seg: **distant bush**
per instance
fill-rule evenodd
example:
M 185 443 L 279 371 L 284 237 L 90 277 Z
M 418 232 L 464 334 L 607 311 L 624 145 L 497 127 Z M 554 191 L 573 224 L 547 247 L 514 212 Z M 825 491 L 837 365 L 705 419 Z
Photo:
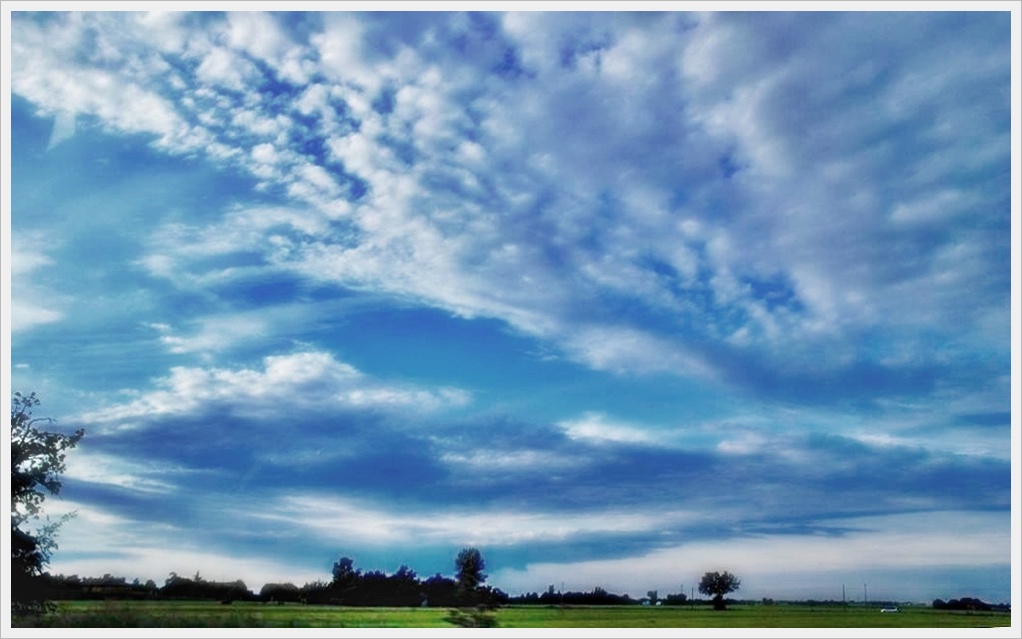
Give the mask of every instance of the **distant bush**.
M 678 594 L 669 594 L 665 597 L 664 601 L 664 605 L 685 605 L 691 603 L 688 598 L 683 592 Z
M 519 605 L 542 605 L 546 606 L 577 605 L 595 606 L 604 605 L 633 605 L 639 603 L 626 595 L 618 595 L 607 591 L 601 587 L 595 587 L 591 592 L 556 592 L 552 585 L 548 590 L 541 595 L 537 593 L 527 593 L 517 597 L 509 598 L 501 603 L 509 603 Z M 668 601 L 673 596 L 669 594 Z
M 268 583 L 264 585 L 259 594 L 259 598 L 265 602 L 274 602 L 278 603 L 293 602 L 300 602 L 302 599 L 302 593 L 300 589 L 292 583 Z
M 959 599 L 951 599 L 946 602 L 938 598 L 932 602 L 933 609 L 948 610 L 988 611 L 992 610 L 992 606 L 977 598 L 968 597 L 964 597 Z

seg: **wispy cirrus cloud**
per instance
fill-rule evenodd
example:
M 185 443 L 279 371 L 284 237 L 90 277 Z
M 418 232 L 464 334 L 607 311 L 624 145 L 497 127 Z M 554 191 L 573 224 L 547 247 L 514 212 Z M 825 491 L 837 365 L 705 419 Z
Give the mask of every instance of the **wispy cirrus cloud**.
M 67 303 L 67 297 L 35 282 L 40 270 L 55 264 L 54 259 L 47 254 L 48 250 L 53 248 L 44 234 L 38 233 L 19 234 L 16 240 L 12 238 L 10 261 L 11 267 L 11 287 L 18 293 L 11 298 L 11 332 L 28 330 L 35 326 L 57 322 L 64 318 L 64 313 L 59 308 Z
M 341 498 L 309 494 L 283 497 L 267 507 L 261 517 L 308 529 L 318 535 L 361 545 L 405 543 L 413 542 L 431 545 L 446 546 L 463 544 L 496 547 L 538 541 L 562 541 L 578 535 L 619 534 L 647 531 L 683 521 L 701 519 L 700 515 L 681 512 L 640 513 L 627 511 L 532 512 L 519 510 L 469 511 L 459 512 L 444 508 L 431 512 L 415 512 L 403 514 Z
M 192 415 L 198 410 L 214 407 L 225 409 L 238 416 L 267 415 L 284 415 L 290 410 L 288 400 L 300 395 L 306 409 L 315 406 L 322 408 L 411 408 L 422 410 L 464 405 L 471 399 L 465 391 L 453 388 L 421 389 L 410 386 L 390 385 L 376 381 L 327 353 L 302 352 L 294 354 L 264 357 L 261 369 L 240 368 L 234 369 L 187 367 L 173 367 L 168 377 L 157 380 L 158 390 L 137 393 L 137 398 L 125 403 L 104 408 L 82 416 L 82 421 L 111 428 L 132 427 L 149 420 L 178 415 Z
M 144 493 L 166 494 L 175 492 L 179 487 L 174 478 L 193 472 L 186 467 L 154 462 L 150 460 L 140 461 L 113 455 L 84 450 L 68 458 L 65 476 L 75 481 L 106 485 Z
M 137 519 L 94 506 L 61 499 L 53 512 L 75 512 L 75 516 L 62 526 L 61 553 L 53 568 L 54 574 L 93 576 L 111 575 L 144 581 L 151 579 L 160 587 L 172 573 L 190 577 L 196 574 L 213 581 L 236 581 L 241 574 L 246 575 L 246 586 L 257 592 L 264 583 L 296 582 L 300 584 L 322 579 L 328 567 L 322 569 L 297 567 L 291 562 L 268 559 L 262 557 L 236 555 L 216 550 L 211 540 L 203 538 L 190 538 L 179 527 L 143 518 Z M 97 557 L 94 551 L 96 547 L 116 548 L 114 552 Z

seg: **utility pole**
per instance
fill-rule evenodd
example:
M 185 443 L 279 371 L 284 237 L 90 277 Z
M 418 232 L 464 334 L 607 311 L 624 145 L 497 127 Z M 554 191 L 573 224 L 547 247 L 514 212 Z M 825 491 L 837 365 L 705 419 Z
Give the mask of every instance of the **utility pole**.
M 843 606 L 847 606 L 846 597 L 845 586 L 846 585 L 842 584 L 842 598 Z
M 864 594 L 864 606 L 868 606 L 868 601 L 867 588 L 866 583 L 863 584 Z

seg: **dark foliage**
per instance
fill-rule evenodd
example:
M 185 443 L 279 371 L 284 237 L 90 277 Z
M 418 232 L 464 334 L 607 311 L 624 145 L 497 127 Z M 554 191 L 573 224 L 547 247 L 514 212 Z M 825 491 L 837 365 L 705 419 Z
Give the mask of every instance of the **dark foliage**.
M 722 572 L 714 572 L 708 572 L 703 575 L 698 588 L 700 593 L 713 596 L 713 605 L 716 610 L 725 610 L 727 606 L 723 596 L 738 589 L 741 582 L 737 577 L 726 571 Z
M 508 596 L 500 590 L 477 584 L 473 590 L 466 590 L 464 584 L 438 574 L 421 581 L 414 570 L 402 564 L 395 573 L 388 575 L 381 571 L 361 571 L 355 567 L 352 558 L 343 557 L 333 566 L 333 579 L 330 583 L 318 582 L 304 586 L 301 590 L 302 600 L 310 604 L 325 604 L 355 606 L 429 607 L 479 606 L 496 606 L 508 602 Z
M 479 550 L 475 548 L 466 548 L 460 551 L 456 559 L 456 577 L 459 594 L 464 602 L 470 604 L 477 603 L 480 588 L 487 576 L 483 571 L 485 567 L 485 562 Z
M 559 605 L 590 605 L 594 606 L 605 605 L 632 605 L 640 603 L 626 595 L 619 595 L 608 592 L 600 587 L 596 587 L 590 592 L 567 592 L 557 593 L 552 585 L 548 590 L 541 595 L 535 592 L 509 599 L 509 603 L 520 605 L 542 605 L 546 606 Z
M 101 577 L 80 577 L 76 575 L 67 576 L 61 575 L 54 576 L 44 575 L 47 583 L 47 591 L 50 598 L 56 600 L 94 600 L 98 599 L 143 600 L 160 598 L 160 590 L 154 581 L 149 580 L 143 584 L 138 578 L 129 583 L 125 577 L 116 577 L 106 573 Z
M 687 595 L 683 593 L 679 593 L 677 594 L 669 594 L 665 597 L 663 601 L 664 605 L 685 605 L 691 603 Z
M 43 578 L 44 569 L 57 546 L 54 534 L 67 517 L 52 522 L 47 516 L 43 524 L 42 505 L 48 495 L 58 495 L 62 486 L 60 476 L 64 472 L 66 452 L 76 446 L 85 433 L 80 429 L 69 435 L 41 430 L 36 427 L 42 423 L 51 424 L 53 420 L 46 418 L 33 418 L 32 409 L 41 403 L 33 392 L 27 396 L 14 392 L 11 410 L 11 590 L 12 612 L 16 614 L 40 613 L 48 609 L 49 581 Z M 42 524 L 35 530 L 28 529 L 35 521 Z
M 224 602 L 256 600 L 256 596 L 247 588 L 243 581 L 239 580 L 232 582 L 218 582 L 205 580 L 197 573 L 193 579 L 182 577 L 172 572 L 160 591 L 161 597 L 167 599 L 197 599 L 218 600 Z
M 302 591 L 294 584 L 289 582 L 284 584 L 274 583 L 266 583 L 259 592 L 259 599 L 264 602 L 279 603 L 295 603 L 303 600 Z
M 967 597 L 963 597 L 958 599 L 951 599 L 946 602 L 938 598 L 932 602 L 933 609 L 950 610 L 981 611 L 989 611 L 1002 608 L 999 606 L 994 606 L 983 601 L 977 598 Z

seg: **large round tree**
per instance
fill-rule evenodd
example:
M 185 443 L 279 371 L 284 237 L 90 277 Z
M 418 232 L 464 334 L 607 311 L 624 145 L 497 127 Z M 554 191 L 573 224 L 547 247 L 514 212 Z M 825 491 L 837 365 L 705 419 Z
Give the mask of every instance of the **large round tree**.
M 740 579 L 726 571 L 724 572 L 708 572 L 703 575 L 699 585 L 699 593 L 713 596 L 714 609 L 719 610 L 726 610 L 724 596 L 729 593 L 738 590 L 740 583 Z

